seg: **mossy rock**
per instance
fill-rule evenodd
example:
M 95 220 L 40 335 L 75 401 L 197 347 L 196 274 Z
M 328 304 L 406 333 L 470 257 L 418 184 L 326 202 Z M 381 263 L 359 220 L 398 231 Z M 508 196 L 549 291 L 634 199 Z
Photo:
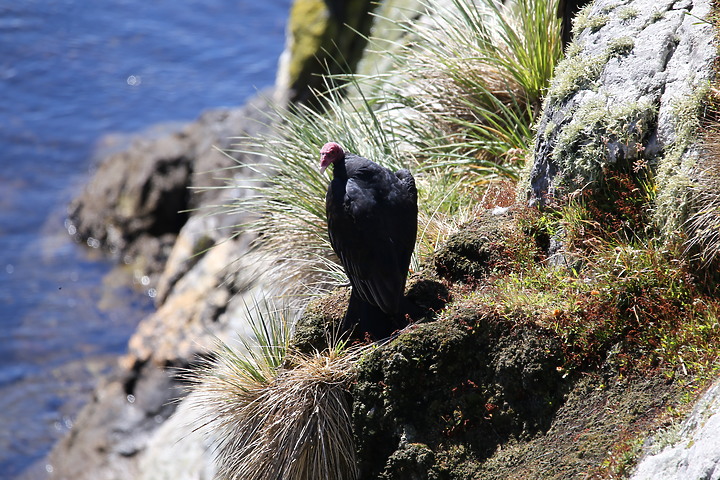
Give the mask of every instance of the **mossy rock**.
M 502 443 L 511 438 L 523 438 L 547 428 L 561 399 L 561 376 L 557 367 L 563 363 L 560 342 L 553 334 L 529 324 L 518 325 L 468 305 L 459 309 L 447 319 L 419 325 L 400 335 L 397 339 L 367 355 L 360 364 L 358 380 L 353 390 L 353 420 L 363 478 L 465 478 L 458 473 L 462 460 L 453 454 L 461 444 L 473 459 L 486 458 Z M 410 455 L 406 450 L 408 444 L 424 444 L 422 455 Z M 418 474 L 417 469 L 425 470 L 425 476 Z
M 288 29 L 291 39 L 286 69 L 287 73 L 287 84 L 294 93 L 292 101 L 305 101 L 312 98 L 312 90 L 322 91 L 326 88 L 322 75 L 326 74 L 353 73 L 367 42 L 364 36 L 369 33 L 373 18 L 370 13 L 377 4 L 369 0 L 294 0 L 288 21 Z
M 328 341 L 340 327 L 346 310 L 350 295 L 350 288 L 339 288 L 310 302 L 296 325 L 291 347 L 305 353 L 311 353 L 315 351 L 322 351 L 328 348 Z
M 446 241 L 434 254 L 434 264 L 439 276 L 454 282 L 459 281 L 473 282 L 494 273 L 504 273 L 515 269 L 525 262 L 533 262 L 541 255 L 537 239 L 525 233 L 518 225 L 513 210 L 498 215 L 488 211 L 469 223 L 463 226 Z
M 341 287 L 328 294 L 311 301 L 298 321 L 293 338 L 293 347 L 305 353 L 325 350 L 328 346 L 328 339 L 337 338 L 339 331 L 350 297 L 350 287 Z M 406 296 L 412 309 L 411 315 L 414 322 L 419 322 L 432 320 L 437 312 L 441 310 L 449 300 L 450 296 L 448 289 L 438 278 L 427 271 L 423 271 L 412 274 L 408 281 L 406 289 Z
M 413 318 L 414 321 L 430 320 L 434 319 L 435 313 L 441 311 L 450 300 L 450 292 L 446 286 L 428 267 L 420 272 L 413 273 L 408 280 L 406 288 L 406 298 L 418 308 L 415 313 L 417 318 Z
M 388 460 L 388 471 L 392 472 L 392 477 L 384 477 L 387 478 L 401 478 L 409 480 L 433 479 L 438 477 L 434 472 L 435 468 L 436 458 L 434 452 L 427 445 L 419 443 L 408 443 L 403 445 L 392 454 Z

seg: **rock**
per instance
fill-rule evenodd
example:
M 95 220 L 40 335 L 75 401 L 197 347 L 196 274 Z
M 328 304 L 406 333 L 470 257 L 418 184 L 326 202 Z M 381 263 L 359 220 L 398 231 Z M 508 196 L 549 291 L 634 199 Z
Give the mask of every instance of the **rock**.
M 474 220 L 462 226 L 436 251 L 433 260 L 439 276 L 452 281 L 473 282 L 492 274 L 506 272 L 522 263 L 533 262 L 540 256 L 541 252 L 533 237 L 526 234 L 520 229 L 512 211 L 503 211 L 500 215 L 491 210 L 483 213 Z
M 562 376 L 557 367 L 563 363 L 560 342 L 552 333 L 531 326 L 505 321 L 470 303 L 465 303 L 444 319 L 410 328 L 395 340 L 368 353 L 360 364 L 357 383 L 353 390 L 353 419 L 362 478 L 431 478 L 444 468 L 440 459 L 459 449 L 464 449 L 466 457 L 484 459 L 508 439 L 531 436 L 548 428 L 562 397 Z M 476 477 L 439 476 L 436 478 L 472 478 Z
M 631 480 L 720 479 L 720 381 L 716 381 L 714 385 L 699 399 L 690 415 L 682 424 L 679 431 L 668 445 L 656 453 L 647 455 L 640 460 Z M 664 435 L 658 435 L 655 442 L 651 442 L 650 449 L 659 450 L 659 446 L 652 443 L 661 443 L 664 437 L 671 437 L 666 431 Z
M 94 397 L 80 414 L 70 434 L 55 447 L 49 460 L 54 470 L 53 479 L 71 479 L 180 478 L 169 472 L 176 471 L 178 463 L 167 460 L 174 457 L 181 458 L 190 451 L 195 459 L 205 461 L 205 439 L 192 434 L 186 409 L 168 427 L 164 424 L 187 393 L 184 384 L 175 377 L 178 373 L 211 352 L 220 341 L 233 345 L 238 336 L 252 337 L 246 318 L 248 310 L 267 288 L 247 282 L 238 282 L 235 276 L 254 278 L 253 272 L 262 271 L 264 263 L 241 248 L 243 239 L 220 243 L 210 250 L 180 279 L 159 309 L 141 322 L 129 343 L 129 351 L 120 361 L 119 379 L 107 381 L 98 386 Z M 197 477 L 189 476 L 183 478 L 210 478 L 205 464 L 192 464 Z M 177 442 L 163 442 L 167 436 L 182 437 L 182 451 Z M 227 269 L 228 265 L 234 266 L 240 273 Z M 129 405 L 129 395 L 133 395 L 133 403 Z
M 696 137 L 698 109 L 706 84 L 713 76 L 716 55 L 715 28 L 708 22 L 702 21 L 710 12 L 710 0 L 689 2 L 642 0 L 620 3 L 609 0 L 597 0 L 579 14 L 575 22 L 577 34 L 572 45 L 567 48 L 567 58 L 558 65 L 543 108 L 534 149 L 534 160 L 527 187 L 527 198 L 532 205 L 567 201 L 575 191 L 602 180 L 607 169 L 643 174 L 646 168 L 657 174 L 658 196 L 655 221 L 669 233 L 683 222 L 687 201 L 688 170 L 695 158 L 691 140 Z
M 191 217 L 181 230 L 174 243 L 171 251 L 167 258 L 167 262 L 157 282 L 156 304 L 161 305 L 172 292 L 179 280 L 189 272 L 208 254 L 218 255 L 218 252 L 213 252 L 215 246 L 221 249 L 229 249 L 239 253 L 247 250 L 254 237 L 245 233 L 229 241 L 236 233 L 238 226 L 250 221 L 253 214 L 246 212 L 228 212 L 221 209 L 214 209 L 222 213 L 215 214 L 211 212 L 199 212 Z M 231 205 L 242 193 L 247 195 L 248 191 L 240 192 L 236 189 L 223 189 L 221 194 L 215 200 L 220 204 Z M 209 277 L 230 275 L 233 270 L 221 274 L 220 269 L 224 266 L 216 265 L 217 271 L 211 272 L 204 270 L 195 276 L 209 275 Z M 231 263 L 235 260 L 232 253 L 228 252 L 226 260 Z M 219 244 L 227 241 L 233 244 L 220 247 Z
M 83 409 L 70 433 L 57 444 L 50 455 L 47 463 L 52 466 L 52 478 L 64 480 L 137 478 L 136 455 L 145 448 L 154 431 L 175 410 L 178 384 L 166 371 L 146 362 L 132 370 L 120 370 L 112 377 L 105 380 L 97 387 L 92 401 Z
M 151 142 L 135 141 L 128 151 L 118 153 L 102 162 L 83 194 L 70 205 L 69 217 L 79 238 L 92 246 L 101 245 L 112 251 L 127 252 L 131 244 L 142 235 L 157 237 L 169 233 L 177 233 L 187 219 L 187 213 L 179 213 L 189 208 L 189 195 L 187 187 L 190 182 L 191 160 L 181 135 L 177 134 Z
M 377 4 L 370 0 L 353 0 L 349 1 L 337 0 L 294 0 L 288 21 L 286 46 L 280 61 L 276 84 L 281 92 L 290 92 L 289 100 L 293 102 L 307 101 L 313 99 L 312 90 L 323 92 L 328 88 L 321 76 L 326 73 L 337 74 L 353 72 L 362 55 L 366 43 L 364 36 L 368 34 L 373 19 L 370 13 Z
M 186 365 L 214 348 L 219 339 L 227 341 L 241 334 L 249 334 L 247 326 L 243 323 L 246 315 L 246 306 L 253 306 L 257 298 L 264 296 L 262 292 L 271 289 L 258 280 L 266 266 L 263 260 L 248 252 L 249 244 L 243 237 L 232 240 L 227 240 L 210 249 L 175 285 L 172 293 L 156 312 L 142 320 L 129 342 L 129 350 L 123 361 L 124 367 L 129 368 L 136 364 L 151 361 L 158 365 Z
M 114 479 L 135 478 L 163 478 L 170 473 L 144 469 L 174 467 L 160 459 L 179 455 L 177 443 L 163 443 L 156 435 L 181 435 L 181 418 L 163 430 L 159 430 L 187 392 L 172 373 L 189 366 L 213 349 L 219 340 L 232 344 L 238 335 L 251 336 L 246 320 L 247 310 L 262 293 L 263 287 L 235 278 L 255 278 L 255 272 L 264 270 L 262 260 L 246 253 L 247 241 L 241 237 L 218 244 L 210 250 L 178 280 L 159 309 L 141 322 L 129 343 L 129 352 L 121 359 L 118 377 L 98 385 L 94 397 L 80 414 L 70 434 L 54 448 L 50 461 L 54 470 L 53 478 L 63 479 L 88 478 Z M 204 439 L 193 437 L 183 440 L 183 449 L 202 450 Z M 151 446 L 154 457 L 142 453 Z M 198 466 L 197 475 L 205 475 L 204 471 Z M 133 404 L 128 401 L 129 395 L 133 395 Z M 228 269 L 229 265 L 239 270 Z
M 328 341 L 333 338 L 333 334 L 340 329 L 346 311 L 350 296 L 350 289 L 346 287 L 340 287 L 328 294 L 309 302 L 295 327 L 292 342 L 293 348 L 305 353 L 311 353 L 315 351 L 322 351 L 328 348 Z
M 252 100 L 244 107 L 232 110 L 215 110 L 206 112 L 196 121 L 175 132 L 147 140 L 141 136 L 133 141 L 127 150 L 116 152 L 101 160 L 98 167 L 83 193 L 72 202 L 69 208 L 69 228 L 77 240 L 112 252 L 127 263 L 140 258 L 142 263 L 138 265 L 144 274 L 158 274 L 164 266 L 175 238 L 190 216 L 187 210 L 206 208 L 214 203 L 222 192 L 213 188 L 227 184 L 219 170 L 235 165 L 238 158 L 251 163 L 257 159 L 236 153 L 234 158 L 219 151 L 229 149 L 235 137 L 244 134 L 255 135 L 271 121 L 272 115 L 267 105 L 267 93 Z
M 254 101 L 242 109 L 206 113 L 198 122 L 179 133 L 153 140 L 135 142 L 128 152 L 117 153 L 108 158 L 81 197 L 74 202 L 75 211 L 85 227 L 98 229 L 98 238 L 119 240 L 112 245 L 121 252 L 159 251 L 155 268 L 162 272 L 157 283 L 157 311 L 140 322 L 115 375 L 98 385 L 93 398 L 81 412 L 69 435 L 56 445 L 50 457 L 54 478 L 69 479 L 182 478 L 176 474 L 181 462 L 168 460 L 192 453 L 195 459 L 204 458 L 205 440 L 192 435 L 188 427 L 183 437 L 183 417 L 164 424 L 187 393 L 177 377 L 177 370 L 189 367 L 213 348 L 219 340 L 231 343 L 238 335 L 251 336 L 246 319 L 248 310 L 263 294 L 263 286 L 256 282 L 265 267 L 264 259 L 249 253 L 253 235 L 236 233 L 237 225 L 249 219 L 248 213 L 214 215 L 218 205 L 230 205 L 239 194 L 237 189 L 225 188 L 187 195 L 187 206 L 198 207 L 178 229 L 156 237 L 157 230 L 148 227 L 162 221 L 150 204 L 163 203 L 163 189 L 153 190 L 158 172 L 152 169 L 179 166 L 176 172 L 165 171 L 175 187 L 184 191 L 193 186 L 224 185 L 225 180 L 213 179 L 207 171 L 232 164 L 237 161 L 213 150 L 213 144 L 226 148 L 232 140 L 226 137 L 246 132 L 258 135 L 261 128 L 271 128 L 257 119 L 272 119 L 272 112 L 257 110 L 264 105 L 264 99 Z M 184 468 L 183 478 L 210 478 L 209 470 L 198 464 L 196 469 Z M 131 194 L 143 197 L 125 200 L 139 211 L 139 218 L 132 220 L 131 209 L 123 210 L 120 198 Z M 168 436 L 182 437 L 183 452 L 178 453 L 178 442 L 164 442 Z M 104 228 L 103 217 L 124 226 L 124 234 L 111 223 Z M 233 171 L 239 177 L 253 174 L 251 169 L 239 168 Z M 143 172 L 126 171 L 127 164 L 144 166 Z M 106 203 L 99 198 L 98 184 L 106 189 Z M 259 160 L 236 153 L 236 158 L 250 162 Z M 183 160 L 175 163 L 164 161 L 167 157 Z M 186 417 L 187 411 L 183 406 L 180 415 Z M 151 160 L 143 164 L 145 152 Z M 107 208 L 103 212 L 90 206 Z
M 212 446 L 193 426 L 197 424 L 197 414 L 190 406 L 190 396 L 179 404 L 174 414 L 165 422 L 161 425 L 147 444 L 146 448 L 140 455 L 138 463 L 139 474 L 137 478 L 141 480 L 213 480 L 215 476 L 215 469 Z

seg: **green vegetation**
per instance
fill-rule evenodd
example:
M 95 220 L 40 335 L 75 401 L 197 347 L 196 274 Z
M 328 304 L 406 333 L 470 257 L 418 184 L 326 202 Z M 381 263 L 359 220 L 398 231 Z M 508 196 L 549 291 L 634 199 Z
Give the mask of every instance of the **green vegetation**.
M 699 138 L 701 130 L 701 114 L 711 86 L 706 84 L 705 88 L 699 88 L 693 95 L 677 100 L 673 110 L 674 142 L 666 151 L 662 161 L 657 170 L 658 197 L 656 201 L 654 216 L 654 221 L 660 228 L 664 238 L 668 240 L 682 237 L 683 224 L 687 220 L 690 208 L 690 187 L 692 183 L 691 173 L 695 167 L 697 156 L 694 152 L 690 151 Z
M 705 90 L 678 103 L 675 110 L 675 142 L 651 158 L 644 151 L 659 116 L 654 102 L 614 103 L 594 85 L 608 60 L 629 54 L 635 46 L 632 37 L 618 37 L 597 57 L 584 56 L 580 44 L 571 44 L 551 81 L 561 51 L 555 1 L 523 0 L 507 5 L 487 0 L 476 4 L 454 0 L 449 8 L 423 2 L 430 15 L 415 10 L 393 21 L 399 35 L 384 72 L 329 77 L 316 102 L 277 110 L 274 134 L 243 140 L 243 149 L 265 156 L 265 163 L 239 166 L 255 172 L 236 208 L 256 213 L 256 222 L 240 227 L 258 232 L 257 248 L 271 255 L 276 283 L 292 294 L 323 293 L 306 309 L 291 347 L 287 328 L 261 327 L 283 323 L 265 314 L 255 327 L 261 347 L 245 345 L 248 356 L 223 348 L 196 387 L 208 415 L 208 425 L 228 439 L 219 449 L 223 473 L 232 478 L 303 478 L 308 470 L 323 478 L 471 478 L 488 465 L 497 467 L 499 479 L 512 467 L 518 478 L 533 478 L 511 456 L 535 452 L 544 463 L 547 449 L 553 461 L 579 464 L 575 472 L 611 479 L 630 471 L 647 432 L 657 426 L 662 413 L 642 411 L 657 403 L 675 410 L 680 389 L 692 394 L 720 372 L 720 306 L 713 270 L 720 257 L 720 214 L 717 131 L 694 156 L 685 155 L 697 141 Z M 428 302 L 425 323 L 411 326 L 388 343 L 357 351 L 329 337 L 344 313 L 348 283 L 327 241 L 323 198 L 329 180 L 318 173 L 318 148 L 330 140 L 393 169 L 408 167 L 415 173 L 419 192 L 419 236 L 408 297 Z M 556 138 L 553 154 L 563 180 L 556 196 L 541 212 L 515 203 L 516 182 L 531 146 L 540 103 L 563 102 L 580 88 L 595 96 L 567 116 L 573 119 L 560 127 L 549 121 L 536 135 Z M 627 22 L 639 13 L 618 4 L 590 18 L 590 6 L 578 15 L 574 31 L 598 29 L 616 16 Z M 630 413 L 609 412 L 607 394 L 632 396 Z M 579 446 L 571 452 L 554 452 L 553 434 Z M 585 415 L 588 403 L 602 414 Z
M 679 411 L 720 372 L 720 301 L 705 292 L 681 251 L 669 249 L 649 226 L 648 208 L 654 189 L 639 187 L 628 174 L 612 176 L 600 194 L 589 192 L 561 208 L 543 213 L 518 207 L 502 217 L 484 214 L 449 237 L 434 259 L 434 269 L 450 287 L 452 302 L 430 322 L 407 330 L 394 341 L 373 351 L 360 363 L 357 387 L 353 388 L 354 422 L 361 468 L 370 478 L 403 478 L 411 472 L 446 478 L 499 478 L 511 471 L 519 478 L 567 478 L 568 472 L 593 474 L 602 479 L 625 475 L 632 469 L 648 431 L 675 419 L 665 409 Z M 562 247 L 546 259 L 549 238 L 562 236 Z M 548 469 L 546 454 L 562 462 L 563 468 Z M 628 403 L 617 411 L 605 409 L 613 402 Z
M 591 12 L 593 4 L 589 3 L 579 11 L 573 22 L 572 32 L 574 36 L 579 35 L 583 30 L 588 28 L 593 32 L 597 31 L 608 22 L 610 18 L 607 11 L 599 15 L 591 16 Z
M 695 181 L 692 187 L 694 206 L 686 224 L 688 235 L 686 245 L 689 253 L 695 257 L 709 272 L 720 271 L 720 151 L 718 123 L 713 123 L 704 139 L 701 154 L 703 161 L 698 163 L 693 170 L 692 176 Z
M 593 100 L 585 103 L 575 111 L 571 121 L 563 127 L 557 137 L 557 142 L 552 154 L 563 170 L 567 187 L 581 188 L 585 185 L 603 180 L 605 168 L 621 169 L 630 167 L 635 162 L 643 159 L 643 146 L 647 141 L 648 131 L 647 126 L 655 123 L 657 114 L 655 107 L 648 101 L 635 104 L 615 105 L 606 97 L 599 95 Z M 622 166 L 617 164 L 620 158 L 623 162 Z
M 198 428 L 217 442 L 217 467 L 222 478 L 272 480 L 280 478 L 291 480 L 318 478 L 355 479 L 357 475 L 354 444 L 350 425 L 348 389 L 356 374 L 354 366 L 363 348 L 346 348 L 343 343 L 335 343 L 333 349 L 305 354 L 289 348 L 291 328 L 286 311 L 277 310 L 268 305 L 256 306 L 247 315 L 256 341 L 242 336 L 243 348 L 239 350 L 220 343 L 213 359 L 203 368 L 189 375 L 194 384 L 193 408 L 199 412 Z
M 562 52 L 559 37 L 560 24 L 556 14 L 556 1 L 520 1 L 509 6 L 490 1 L 473 3 L 454 0 L 450 9 L 432 6 L 442 14 L 429 16 L 424 22 L 408 21 L 397 25 L 415 40 L 395 54 L 401 81 L 385 90 L 414 113 L 408 134 L 415 141 L 417 149 L 429 156 L 430 165 L 468 166 L 460 172 L 475 177 L 497 170 L 500 174 L 515 178 L 512 167 L 518 168 L 517 161 L 502 169 L 486 162 L 508 161 L 508 154 L 522 160 L 515 150 L 526 152 L 533 137 L 531 127 L 542 97 Z
M 600 366 L 611 348 L 615 348 L 620 367 L 635 372 L 658 370 L 692 380 L 712 378 L 720 367 L 720 332 L 717 328 L 719 303 L 703 291 L 707 285 L 698 282 L 682 251 L 664 244 L 650 225 L 649 210 L 655 190 L 647 176 L 616 173 L 607 177 L 604 186 L 596 192 L 588 188 L 566 205 L 539 215 L 532 210 L 516 212 L 511 223 L 498 223 L 492 216 L 482 220 L 484 226 L 469 225 L 449 239 L 445 248 L 457 252 L 454 256 L 441 249 L 437 254 L 436 267 L 443 276 L 473 285 L 472 278 L 482 279 L 482 288 L 473 288 L 463 296 L 479 310 L 493 312 L 501 318 L 524 323 L 530 321 L 557 334 L 565 346 L 566 369 L 574 370 Z M 548 238 L 563 238 L 562 247 L 546 261 L 538 262 Z M 481 238 L 486 247 L 474 245 Z M 470 258 L 462 252 L 475 252 Z
M 243 149 L 264 155 L 268 161 L 261 165 L 239 166 L 254 169 L 256 180 L 243 186 L 247 192 L 234 207 L 258 214 L 255 224 L 240 226 L 260 232 L 258 247 L 273 256 L 277 279 L 293 293 L 322 290 L 347 283 L 327 240 L 324 212 L 324 195 L 328 179 L 319 175 L 317 167 L 318 149 L 331 139 L 348 149 L 393 169 L 408 167 L 415 173 L 419 193 L 420 221 L 417 254 L 413 264 L 415 269 L 456 226 L 472 217 L 472 204 L 489 200 L 497 184 L 516 180 L 532 140 L 532 129 L 542 96 L 561 53 L 556 1 L 524 0 L 510 7 L 488 0 L 476 5 L 456 0 L 448 10 L 432 2 L 423 5 L 431 14 L 425 17 L 409 11 L 407 18 L 396 20 L 396 27 L 414 40 L 393 53 L 394 70 L 367 77 L 351 76 L 329 78 L 313 106 L 297 105 L 278 111 L 275 133 L 259 138 L 242 138 Z
M 624 6 L 619 10 L 618 15 L 619 18 L 624 21 L 630 20 L 636 18 L 640 13 L 637 8 L 629 6 Z

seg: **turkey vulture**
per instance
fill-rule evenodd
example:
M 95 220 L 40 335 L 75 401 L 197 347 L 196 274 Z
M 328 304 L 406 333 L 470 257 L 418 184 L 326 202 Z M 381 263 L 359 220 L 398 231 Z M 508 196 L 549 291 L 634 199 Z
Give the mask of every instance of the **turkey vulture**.
M 326 210 L 329 236 L 332 247 L 339 257 L 351 283 L 351 297 L 343 323 L 343 330 L 371 336 L 376 339 L 385 338 L 406 324 L 405 314 L 409 313 L 408 302 L 403 296 L 411 257 L 415 245 L 417 229 L 417 192 L 414 179 L 408 170 L 402 169 L 394 173 L 388 169 L 360 156 L 345 152 L 337 143 L 331 142 L 322 146 L 320 166 L 321 173 L 332 163 L 334 174 L 326 195 Z M 354 327 L 359 324 L 359 333 Z

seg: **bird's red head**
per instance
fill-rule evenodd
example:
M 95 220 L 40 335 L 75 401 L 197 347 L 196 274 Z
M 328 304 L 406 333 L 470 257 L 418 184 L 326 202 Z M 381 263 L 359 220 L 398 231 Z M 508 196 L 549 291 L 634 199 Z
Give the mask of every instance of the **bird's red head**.
M 320 151 L 320 172 L 323 173 L 326 168 L 331 164 L 335 163 L 335 162 L 344 158 L 345 153 L 341 146 L 334 142 L 329 142 L 322 147 Z

